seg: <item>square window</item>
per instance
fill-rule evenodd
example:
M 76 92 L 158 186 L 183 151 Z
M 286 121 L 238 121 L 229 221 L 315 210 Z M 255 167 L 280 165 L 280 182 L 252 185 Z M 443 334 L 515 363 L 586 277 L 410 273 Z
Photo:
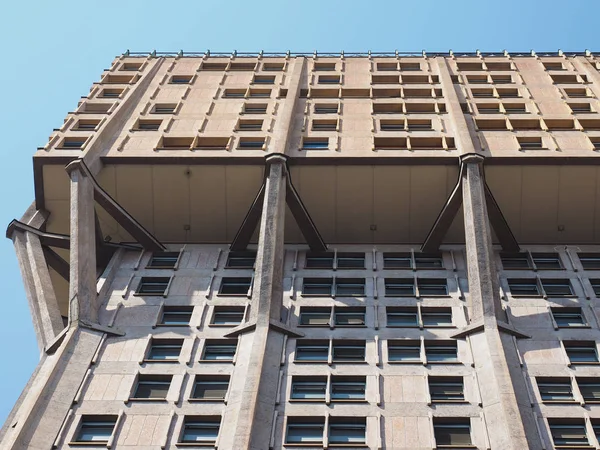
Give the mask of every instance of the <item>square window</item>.
M 224 277 L 222 280 L 219 292 L 219 295 L 236 296 L 246 296 L 249 292 L 252 281 L 252 277 Z
M 428 379 L 428 384 L 430 396 L 432 402 L 450 402 L 463 401 L 465 400 L 464 393 L 464 381 L 462 377 L 429 376 Z
M 458 361 L 457 344 L 455 341 L 448 342 L 440 341 L 425 341 L 425 354 L 428 363 L 441 363 L 456 362 Z
M 385 297 L 413 297 L 416 295 L 414 283 L 414 278 L 385 278 Z
M 140 131 L 158 131 L 160 128 L 161 123 L 162 125 L 162 120 L 144 120 L 140 119 L 137 123 L 136 127 L 133 129 Z
M 229 376 L 215 375 L 203 376 L 205 375 L 197 375 L 194 382 L 191 399 L 195 400 L 214 401 L 224 401 L 229 387 Z
M 286 440 L 286 444 L 312 444 L 314 445 L 323 443 L 324 431 L 324 418 L 306 417 L 289 417 L 287 421 Z
M 437 446 L 454 446 L 458 447 L 463 446 L 471 446 L 472 444 L 470 429 L 470 418 L 441 418 L 435 417 L 433 420 L 434 433 Z
M 304 278 L 303 282 L 302 295 L 305 296 L 333 296 L 333 278 Z
M 335 278 L 335 295 L 339 297 L 361 297 L 365 295 L 365 279 L 357 278 Z
M 329 138 L 308 138 L 304 137 L 302 141 L 302 150 L 325 150 L 329 149 Z
M 577 327 L 582 327 L 587 326 L 584 316 L 580 307 L 552 307 L 551 312 L 556 323 L 558 327 L 562 328 Z
M 552 297 L 556 297 L 573 296 L 573 294 L 570 283 L 569 279 L 542 279 L 541 282 L 545 292 L 547 296 Z
M 425 307 L 421 309 L 421 314 L 423 326 L 427 328 L 432 327 L 453 327 L 452 316 L 452 309 L 444 307 Z
M 245 119 L 247 120 L 239 120 L 237 127 L 238 131 L 262 131 L 263 121 L 262 119 L 255 120 L 251 120 Z
M 179 259 L 180 253 L 179 251 L 175 252 L 165 252 L 153 253 L 153 254 L 146 268 L 151 268 L 170 269 L 175 267 Z
M 170 84 L 191 84 L 193 77 L 192 75 L 173 75 L 170 80 Z
M 324 401 L 326 397 L 327 381 L 327 377 L 305 377 L 295 376 L 292 378 L 291 393 L 291 399 L 296 400 L 319 400 Z
M 263 150 L 265 146 L 265 138 L 249 138 L 244 137 L 240 138 L 238 147 L 239 149 L 258 150 Z
M 240 307 L 230 306 L 215 306 L 214 309 L 213 316 L 211 321 L 211 325 L 224 326 L 236 326 L 242 323 L 244 316 L 245 308 L 241 306 Z
M 555 446 L 587 446 L 589 443 L 586 433 L 585 424 L 583 419 L 548 419 L 551 435 Z
M 169 284 L 171 277 L 142 277 L 139 284 L 137 289 L 136 294 L 141 295 L 164 295 Z
M 401 341 L 388 341 L 388 358 L 389 362 L 421 363 L 421 346 L 420 341 L 403 340 Z
M 256 84 L 274 84 L 275 80 L 275 76 L 256 75 L 254 78 L 253 83 Z
M 329 354 L 329 341 L 324 341 L 298 340 L 296 346 L 295 357 L 295 361 L 312 362 L 327 362 Z
M 159 325 L 166 326 L 188 326 L 193 312 L 193 306 L 164 306 L 161 318 Z
M 566 378 L 536 378 L 538 388 L 542 401 L 547 402 L 563 402 L 565 401 L 570 402 L 574 401 L 572 387 L 570 379 Z
M 96 416 L 90 415 L 83 415 L 74 442 L 81 443 L 88 443 L 107 444 L 113 433 L 117 421 L 117 417 L 113 415 L 100 415 Z
M 507 280 L 512 297 L 513 296 L 522 296 L 539 297 L 540 293 L 538 285 L 536 279 L 519 279 L 509 278 Z
M 365 341 L 333 341 L 333 362 L 361 362 L 365 361 Z
M 217 340 L 207 339 L 202 356 L 202 361 L 231 362 L 235 357 L 237 346 L 237 340 Z
M 600 270 L 600 253 L 578 253 L 579 260 L 584 270 Z
M 567 354 L 571 364 L 591 364 L 598 363 L 598 356 L 595 342 L 591 341 L 564 341 L 563 343 Z
M 329 431 L 328 436 L 330 445 L 364 445 L 366 442 L 366 418 L 352 417 L 330 417 L 329 424 Z
M 135 391 L 132 398 L 134 400 L 162 400 L 166 399 L 172 379 L 172 375 L 147 375 L 139 375 Z
M 256 259 L 256 251 L 230 251 L 227 260 L 225 268 L 234 269 L 249 269 L 254 268 L 255 263 Z
M 95 131 L 99 124 L 100 124 L 100 120 L 90 119 L 81 119 L 77 121 L 76 127 L 73 128 L 73 130 L 78 131 Z M 64 147 L 64 142 L 63 145 Z
M 180 355 L 183 344 L 183 339 L 152 339 L 146 360 L 160 362 L 177 361 Z
M 419 323 L 418 310 L 414 307 L 387 307 L 386 314 L 388 327 L 418 327 Z
M 329 326 L 331 317 L 331 308 L 327 307 L 300 307 L 299 325 L 304 326 Z
M 578 378 L 577 381 L 579 389 L 583 397 L 585 402 L 600 402 L 600 383 L 597 379 L 593 378 Z
M 127 62 L 122 64 L 119 70 L 126 71 L 138 71 L 142 67 L 142 63 L 140 62 Z
M 334 322 L 335 326 L 342 327 L 348 327 L 365 326 L 365 308 L 347 307 L 336 307 L 334 310 Z
M 366 393 L 366 377 L 331 376 L 331 401 L 364 401 Z
M 103 89 L 98 97 L 101 98 L 118 98 L 121 96 L 124 91 L 124 89 L 110 89 L 106 88 L 104 89 Z
M 219 433 L 221 418 L 219 417 L 205 416 L 185 416 L 180 442 L 181 443 L 212 444 L 216 442 Z

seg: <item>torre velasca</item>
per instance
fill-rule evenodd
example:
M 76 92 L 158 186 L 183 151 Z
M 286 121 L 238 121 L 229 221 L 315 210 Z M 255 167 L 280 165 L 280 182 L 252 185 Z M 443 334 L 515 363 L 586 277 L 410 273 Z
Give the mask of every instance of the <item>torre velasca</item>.
M 23 217 L 8 224 L 7 237 L 13 240 L 40 351 L 40 363 L 0 432 L 1 450 L 101 449 L 146 450 L 205 448 L 224 450 L 293 450 L 327 448 L 387 450 L 532 450 L 600 449 L 600 53 L 545 53 L 215 53 L 129 53 L 118 56 L 34 157 L 35 199 Z

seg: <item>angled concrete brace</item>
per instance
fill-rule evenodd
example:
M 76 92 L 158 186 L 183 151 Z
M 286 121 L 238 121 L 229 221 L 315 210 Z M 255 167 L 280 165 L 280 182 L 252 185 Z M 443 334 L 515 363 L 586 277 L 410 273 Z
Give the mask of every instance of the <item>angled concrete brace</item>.
M 421 247 L 421 252 L 433 252 L 438 251 L 440 246 L 463 202 L 463 186 L 465 175 L 464 162 L 461 158 L 460 170 L 456 185 L 442 209 Z M 503 250 L 509 252 L 518 252 L 520 248 L 517 241 L 508 224 L 487 183 L 482 172 L 482 174 L 488 217 Z
M 95 201 L 110 215 L 147 250 L 152 251 L 164 251 L 165 247 L 147 230 L 132 216 L 111 197 L 97 182 L 84 162 L 80 158 L 68 164 L 66 167 L 67 172 L 71 173 L 74 169 L 79 169 L 82 174 L 90 180 L 93 190 L 93 196 Z
M 286 202 L 288 206 L 311 250 L 316 251 L 325 251 L 327 247 L 295 188 L 292 183 L 286 162 Z M 259 222 L 263 207 L 268 168 L 265 171 L 265 178 L 231 245 L 230 249 L 236 251 L 242 251 L 246 249 L 255 230 Z
M 44 246 L 43 251 L 48 266 L 55 270 L 62 278 L 68 282 L 70 279 L 70 270 L 69 263 L 66 261 L 52 249 L 48 247 Z
M 17 230 L 29 232 L 38 236 L 42 245 L 66 249 L 70 249 L 70 237 L 67 235 L 45 232 L 14 219 L 9 224 L 6 231 L 6 237 L 10 239 L 14 231 Z

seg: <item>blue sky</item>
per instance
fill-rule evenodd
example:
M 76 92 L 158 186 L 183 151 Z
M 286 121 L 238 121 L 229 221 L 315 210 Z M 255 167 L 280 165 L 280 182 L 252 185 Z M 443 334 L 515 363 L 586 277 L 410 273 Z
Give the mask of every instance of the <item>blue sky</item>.
M 330 0 L 274 1 L 181 1 L 128 0 L 78 1 L 5 1 L 0 19 L 0 39 L 3 49 L 0 83 L 4 107 L 0 108 L 0 227 L 7 225 L 11 219 L 20 217 L 33 199 L 32 156 L 36 148 L 45 144 L 53 128 L 60 126 L 67 112 L 73 110 L 78 100 L 118 54 L 129 48 L 133 51 L 203 51 L 207 49 L 214 51 L 320 51 L 325 52 L 350 51 L 442 51 L 507 50 L 511 51 L 600 50 L 597 34 L 600 0 L 573 0 L 567 3 L 554 0 L 506 0 L 502 2 L 457 0 L 377 1 Z M 0 274 L 3 291 L 0 319 L 0 354 L 8 370 L 0 370 L 0 425 L 4 421 L 38 361 L 38 352 L 19 271 L 11 240 L 0 239 Z

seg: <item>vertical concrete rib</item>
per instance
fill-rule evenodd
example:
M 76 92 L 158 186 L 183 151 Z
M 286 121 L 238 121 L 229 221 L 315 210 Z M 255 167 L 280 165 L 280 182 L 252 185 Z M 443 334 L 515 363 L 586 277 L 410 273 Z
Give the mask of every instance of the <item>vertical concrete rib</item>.
M 486 380 L 486 389 L 482 390 L 482 403 L 488 429 L 491 448 L 501 450 L 542 449 L 542 444 L 536 430 L 533 413 L 529 404 L 525 382 L 520 372 L 518 357 L 511 335 L 497 326 L 506 322 L 499 295 L 498 280 L 493 256 L 491 228 L 487 213 L 482 167 L 483 156 L 472 154 L 461 157 L 461 163 L 465 165 L 463 172 L 463 200 L 467 265 L 468 269 L 470 321 L 473 327 L 470 337 L 476 370 L 480 380 Z
M 81 321 L 87 323 L 97 323 L 98 319 L 96 284 L 96 258 L 95 209 L 93 185 L 90 178 L 75 164 L 69 164 L 66 169 L 70 177 L 71 200 L 70 205 L 70 236 L 71 240 L 70 253 L 69 315 L 71 326 L 75 326 Z

